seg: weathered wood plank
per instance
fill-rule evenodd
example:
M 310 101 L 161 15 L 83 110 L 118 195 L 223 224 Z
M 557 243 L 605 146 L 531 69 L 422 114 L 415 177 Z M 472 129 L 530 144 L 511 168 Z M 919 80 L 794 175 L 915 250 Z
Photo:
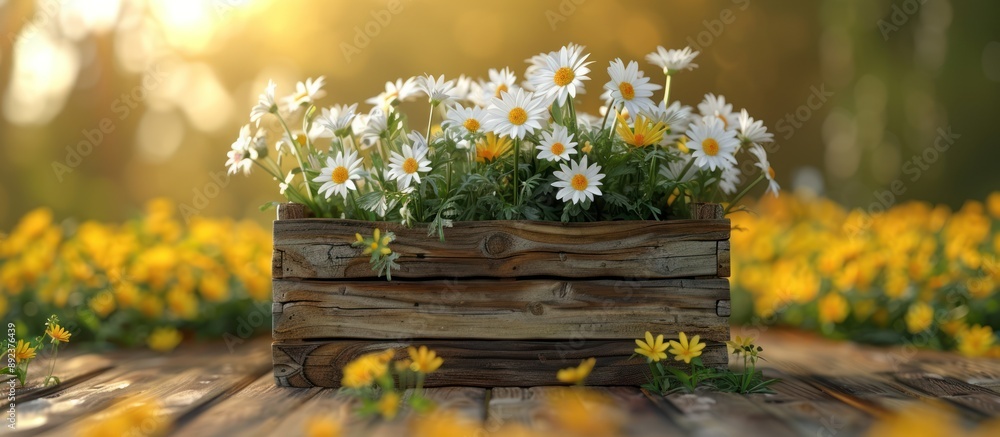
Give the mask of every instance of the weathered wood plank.
M 730 261 L 731 253 L 729 240 L 718 241 L 718 276 L 725 278 L 731 276 L 731 265 Z
M 281 431 L 276 427 L 288 414 L 320 391 L 322 388 L 304 389 L 295 389 L 275 386 L 273 375 L 265 374 L 248 386 L 179 427 L 172 435 L 178 437 L 187 436 L 196 437 L 208 435 L 243 435 L 269 430 L 272 434 Z
M 364 431 L 365 437 L 394 437 L 410 435 L 415 425 L 429 414 L 442 413 L 448 414 L 456 420 L 461 420 L 481 429 L 486 413 L 486 402 L 487 390 L 483 388 L 463 387 L 426 388 L 423 395 L 437 404 L 436 409 L 432 412 L 420 414 L 407 407 L 404 401 L 414 394 L 414 389 L 408 389 L 402 397 L 404 404 L 397 416 L 391 420 L 382 419 L 373 421 Z
M 695 394 L 672 394 L 665 397 L 669 403 L 684 415 L 677 420 L 694 435 L 701 436 L 727 435 L 781 437 L 799 435 L 791 426 L 772 414 L 760 405 L 741 395 L 698 390 Z
M 627 416 L 622 434 L 632 437 L 675 436 L 685 436 L 687 432 L 660 410 L 654 406 L 638 387 L 594 387 L 590 389 L 607 397 L 620 407 Z
M 494 280 L 430 281 L 380 281 L 344 282 L 275 280 L 273 288 L 275 307 L 273 322 L 274 340 L 304 340 L 320 338 L 385 338 L 558 339 L 624 339 L 639 338 L 647 331 L 667 333 L 685 332 L 689 335 L 699 335 L 705 340 L 724 341 L 729 339 L 728 318 L 718 313 L 719 302 L 728 303 L 729 285 L 726 279 L 679 280 L 578 280 L 574 281 L 538 280 L 498 281 Z
M 871 415 L 842 402 L 819 389 L 802 377 L 786 374 L 770 369 L 764 369 L 765 377 L 780 379 L 770 387 L 776 393 L 770 394 L 755 394 L 746 396 L 752 401 L 796 430 L 802 435 L 817 436 L 860 435 L 870 426 L 874 419 Z
M 74 386 L 87 381 L 113 367 L 113 362 L 107 358 L 97 355 L 87 354 L 59 358 L 58 356 L 54 375 L 60 378 L 61 383 L 57 385 L 42 386 L 52 361 L 44 357 L 33 362 L 27 383 L 25 388 L 18 387 L 15 390 L 17 404 L 24 403 Z
M 523 277 L 536 276 L 553 276 L 577 278 L 602 277 L 670 278 L 716 276 L 720 270 L 718 241 L 727 240 L 730 234 L 730 220 L 627 221 L 590 223 L 503 221 L 457 222 L 445 231 L 446 242 L 429 236 L 424 228 L 406 228 L 397 223 L 318 219 L 274 221 L 274 243 L 273 274 L 275 278 L 376 278 L 360 249 L 351 247 L 355 234 L 370 235 L 375 228 L 395 232 L 397 239 L 391 246 L 399 255 L 400 269 L 392 275 L 401 278 Z
M 479 387 L 559 385 L 555 375 L 559 369 L 578 365 L 581 359 L 596 357 L 597 363 L 587 383 L 595 386 L 618 385 L 637 386 L 645 382 L 646 363 L 637 358 L 630 359 L 635 347 L 631 340 L 583 340 L 549 341 L 468 340 L 460 341 L 438 340 L 421 340 L 411 343 L 427 346 L 444 358 L 445 364 L 436 372 L 428 376 L 427 387 L 448 386 L 462 386 Z M 399 350 L 402 357 L 411 342 L 362 340 L 329 340 L 322 341 L 273 344 L 275 377 L 279 385 L 295 387 L 339 387 L 342 378 L 341 369 L 349 362 L 362 354 L 391 348 Z M 703 354 L 703 362 L 708 366 L 720 367 L 727 365 L 726 349 L 723 343 L 709 342 Z
M 270 437 L 278 433 L 291 436 L 308 435 L 324 435 L 319 433 L 310 433 L 310 428 L 318 422 L 331 422 L 340 427 L 342 437 L 369 437 L 369 427 L 377 421 L 370 418 L 360 416 L 356 411 L 360 403 L 348 393 L 333 389 L 321 389 L 318 393 L 292 410 L 272 429 L 262 429 L 244 435 L 260 437 Z M 284 387 L 279 390 L 290 390 Z
M 532 435 L 572 435 L 623 436 L 627 430 L 627 410 L 607 393 L 590 387 L 586 389 L 544 386 L 527 388 L 507 387 L 498 387 L 491 390 L 485 425 L 485 429 L 498 435 L 526 435 L 525 429 L 533 431 Z

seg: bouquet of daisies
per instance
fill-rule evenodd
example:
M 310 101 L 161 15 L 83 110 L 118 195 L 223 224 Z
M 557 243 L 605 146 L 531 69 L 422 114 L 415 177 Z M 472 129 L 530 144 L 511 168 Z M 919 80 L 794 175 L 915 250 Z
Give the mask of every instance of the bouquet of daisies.
M 429 75 L 386 83 L 385 91 L 366 101 L 372 108 L 360 113 L 358 104 L 319 107 L 318 102 L 325 94 L 323 77 L 298 83 L 294 93 L 278 101 L 274 82 L 269 82 L 228 154 L 229 173 L 249 173 L 256 166 L 273 177 L 286 199 L 306 205 L 314 216 L 427 224 L 439 233 L 454 220 L 528 219 L 572 221 L 639 220 L 686 217 L 691 202 L 718 202 L 727 204 L 727 213 L 755 186 L 766 181 L 768 190 L 777 195 L 778 187 L 763 144 L 774 140 L 765 127 L 743 110 L 737 114 L 723 96 L 708 94 L 696 109 L 669 99 L 671 79 L 678 72 L 694 69 L 697 52 L 659 48 L 645 58 L 664 73 L 664 87 L 652 82 L 634 61 L 613 60 L 607 68 L 609 79 L 603 86 L 601 116 L 577 111 L 575 100 L 590 79 L 592 62 L 582 46 L 571 44 L 556 51 L 531 57 L 521 82 L 511 69 L 490 70 L 488 80 L 460 76 L 453 80 Z M 423 99 L 430 109 L 426 124 L 414 127 L 401 105 Z

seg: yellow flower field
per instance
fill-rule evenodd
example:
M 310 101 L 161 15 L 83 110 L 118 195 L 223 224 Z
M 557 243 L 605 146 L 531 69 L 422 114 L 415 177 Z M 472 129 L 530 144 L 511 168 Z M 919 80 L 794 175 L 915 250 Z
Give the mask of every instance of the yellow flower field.
M 879 343 L 904 343 L 919 347 L 955 349 L 969 356 L 1000 355 L 995 328 L 1000 328 L 997 293 L 1000 282 L 1000 192 L 994 192 L 984 202 L 970 201 L 958 210 L 916 202 L 897 205 L 882 213 L 868 214 L 860 210 L 848 210 L 829 200 L 791 196 L 767 197 L 749 209 L 755 213 L 733 214 L 732 254 L 734 323 L 782 324 L 816 330 L 832 336 Z

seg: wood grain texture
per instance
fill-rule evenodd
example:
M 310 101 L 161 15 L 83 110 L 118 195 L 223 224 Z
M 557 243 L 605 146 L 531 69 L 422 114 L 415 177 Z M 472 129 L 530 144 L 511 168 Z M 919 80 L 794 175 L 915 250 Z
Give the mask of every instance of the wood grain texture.
M 730 243 L 729 239 L 724 241 L 718 241 L 718 276 L 725 278 L 731 276 L 730 251 Z
M 730 220 L 625 221 L 590 223 L 573 223 L 522 221 L 493 221 L 457 222 L 445 231 L 446 242 L 428 236 L 425 227 L 407 228 L 395 223 L 321 219 L 275 220 L 273 278 L 376 278 L 366 257 L 361 255 L 361 249 L 351 247 L 357 233 L 369 236 L 375 228 L 395 232 L 396 240 L 391 246 L 399 255 L 399 271 L 393 271 L 393 278 L 440 278 L 553 276 L 574 278 L 619 277 L 651 279 L 717 276 L 720 267 L 718 241 L 729 240 Z
M 685 332 L 690 335 L 699 335 L 706 340 L 725 341 L 729 339 L 728 318 L 718 313 L 719 302 L 729 302 L 729 285 L 727 279 L 646 280 L 636 281 L 614 280 L 538 280 L 508 281 L 485 280 L 437 281 L 365 281 L 347 282 L 274 280 L 273 336 L 275 340 L 300 340 L 332 338 L 402 339 L 411 338 L 478 339 L 504 340 L 517 339 L 580 339 L 638 339 L 647 331 L 667 333 Z
M 286 343 L 276 342 L 272 344 L 275 378 L 278 385 L 294 387 L 339 387 L 342 377 L 341 370 L 347 363 L 363 354 L 391 348 L 397 350 L 397 359 L 406 356 L 405 348 L 412 344 L 425 345 L 439 354 L 446 362 L 439 370 L 427 377 L 427 387 L 456 386 L 482 387 L 560 385 L 555 376 L 559 369 L 576 366 L 585 358 L 596 357 L 597 363 L 586 383 L 593 386 L 626 385 L 638 386 L 645 383 L 647 366 L 643 360 L 631 357 L 635 346 L 631 340 L 510 341 L 506 340 L 459 341 L 437 340 L 402 342 L 363 340 L 331 340 L 323 341 Z M 705 366 L 721 367 L 728 365 L 725 344 L 709 341 L 703 355 Z

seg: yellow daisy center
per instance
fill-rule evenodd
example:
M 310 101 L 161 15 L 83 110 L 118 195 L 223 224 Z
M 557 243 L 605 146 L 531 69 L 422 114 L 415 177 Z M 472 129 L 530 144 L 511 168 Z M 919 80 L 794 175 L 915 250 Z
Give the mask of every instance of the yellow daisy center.
M 416 159 L 412 157 L 405 159 L 402 165 L 402 169 L 405 173 L 410 174 L 416 173 L 419 167 L 418 163 Z
M 473 118 L 468 118 L 462 125 L 470 132 L 476 132 L 480 129 L 480 125 L 479 121 Z
M 525 123 L 528 119 L 528 115 L 524 108 L 516 107 L 511 109 L 508 115 L 509 122 L 515 125 L 521 125 Z
M 641 146 L 645 145 L 645 138 L 643 134 L 638 134 L 638 133 L 634 135 L 634 145 L 637 146 Z
M 336 184 L 342 184 L 349 179 L 349 173 L 346 167 L 340 166 L 334 168 L 331 175 L 331 180 Z
M 301 134 L 297 134 L 295 138 L 295 142 L 299 144 L 299 146 L 303 147 L 307 146 L 307 140 L 308 142 L 306 135 L 303 133 L 299 133 Z
M 619 90 L 622 96 L 626 100 L 630 100 L 634 99 L 635 95 L 635 91 L 631 83 L 625 82 L 619 83 Z
M 556 142 L 558 143 L 554 143 L 551 147 L 550 150 L 553 155 L 560 155 L 565 152 L 565 147 L 562 143 Z
M 712 156 L 716 156 L 719 152 L 719 144 L 714 138 L 708 138 L 702 141 L 702 146 L 703 152 L 707 155 Z
M 768 169 L 769 178 L 773 180 L 776 176 L 775 172 L 773 168 L 769 166 Z
M 567 85 L 571 83 L 575 78 L 575 74 L 573 70 L 568 67 L 560 67 L 555 73 L 553 79 L 554 83 L 558 86 L 562 87 Z
M 586 189 L 589 185 L 589 181 L 588 181 L 587 177 L 582 174 L 575 174 L 571 180 L 571 185 L 574 189 L 578 191 L 582 191 Z
M 495 97 L 501 97 L 501 93 L 509 91 L 508 85 L 504 84 L 500 84 L 497 88 L 495 93 Z

